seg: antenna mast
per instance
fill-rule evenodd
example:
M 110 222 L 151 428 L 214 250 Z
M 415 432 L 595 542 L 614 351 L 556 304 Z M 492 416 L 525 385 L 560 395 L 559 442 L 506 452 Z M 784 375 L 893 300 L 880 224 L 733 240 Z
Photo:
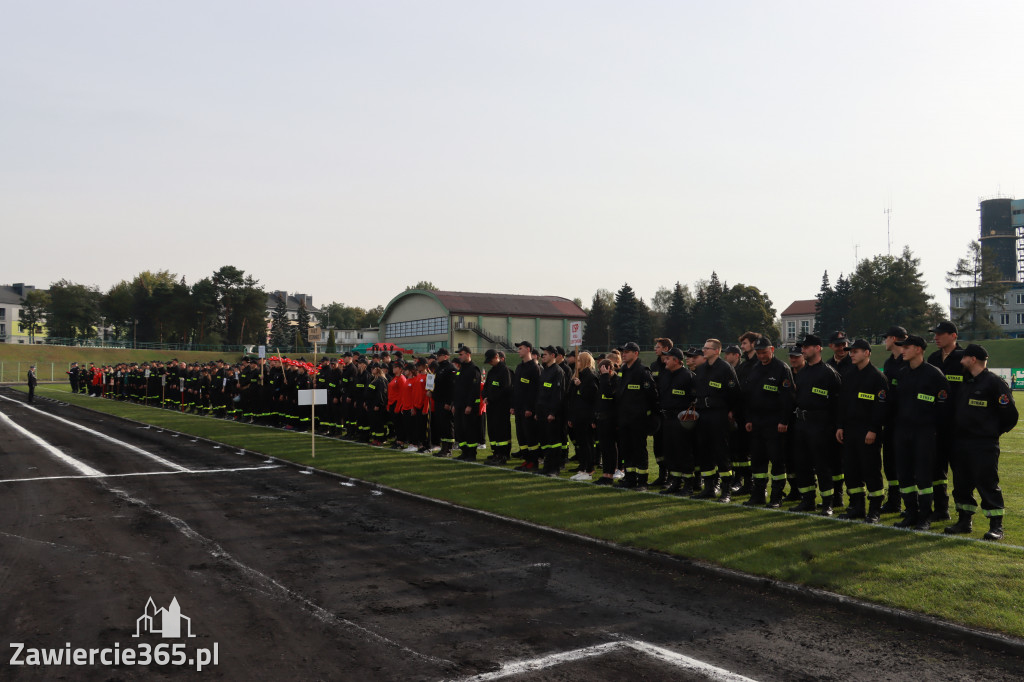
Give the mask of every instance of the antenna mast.
M 891 204 L 891 199 L 890 201 L 890 205 L 883 210 L 886 215 L 887 223 L 887 255 L 891 256 L 892 239 L 891 238 L 891 215 L 892 211 Z

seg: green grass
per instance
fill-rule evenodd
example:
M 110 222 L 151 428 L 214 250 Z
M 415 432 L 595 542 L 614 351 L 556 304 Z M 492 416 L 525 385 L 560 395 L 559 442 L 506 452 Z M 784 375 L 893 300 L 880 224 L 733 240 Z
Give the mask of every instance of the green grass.
M 376 483 L 629 546 L 709 562 L 748 573 L 819 588 L 889 606 L 912 610 L 963 624 L 1024 637 L 1024 550 L 1010 544 L 1024 544 L 1024 432 L 1012 432 L 1003 439 L 1002 484 L 1006 498 L 1005 543 L 970 542 L 938 533 L 921 534 L 901 532 L 890 527 L 896 516 L 887 515 L 879 526 L 698 501 L 627 492 L 514 473 L 506 468 L 473 466 L 456 461 L 375 448 L 318 437 L 315 460 L 310 457 L 310 435 L 256 427 L 69 394 L 61 387 L 42 387 L 42 392 L 98 411 L 123 416 Z M 973 538 L 979 538 L 988 524 L 979 513 Z
M 66 381 L 66 372 L 72 362 L 76 361 L 87 367 L 90 362 L 98 365 L 150 361 L 156 360 L 165 361 L 175 358 L 184 361 L 206 362 L 218 359 L 237 361 L 241 355 L 216 352 L 184 351 L 164 351 L 63 346 L 14 344 L 0 343 L 0 382 L 10 382 L 25 381 L 30 364 L 36 364 L 39 381 Z

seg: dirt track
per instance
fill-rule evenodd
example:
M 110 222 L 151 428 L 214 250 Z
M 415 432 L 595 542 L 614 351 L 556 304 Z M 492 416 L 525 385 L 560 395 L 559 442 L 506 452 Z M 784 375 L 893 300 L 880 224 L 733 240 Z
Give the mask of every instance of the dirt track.
M 896 627 L 841 607 L 830 607 L 690 571 L 684 567 L 585 544 L 499 521 L 268 463 L 261 458 L 47 401 L 35 407 L 138 447 L 145 455 L 25 408 L 23 395 L 3 390 L 0 413 L 103 476 L 52 478 L 83 475 L 0 417 L 0 624 L 6 640 L 3 679 L 127 679 L 182 676 L 233 679 L 439 680 L 497 671 L 504 664 L 616 642 L 645 642 L 751 678 L 767 680 L 1020 679 L 1021 659 Z M 197 637 L 185 641 L 189 647 L 219 647 L 219 664 L 197 673 L 193 667 L 149 666 L 26 667 L 9 665 L 11 641 L 31 647 L 129 647 L 161 641 L 158 635 L 132 638 L 148 597 L 164 607 L 176 596 Z M 693 679 L 670 660 L 626 646 L 505 679 L 558 680 Z

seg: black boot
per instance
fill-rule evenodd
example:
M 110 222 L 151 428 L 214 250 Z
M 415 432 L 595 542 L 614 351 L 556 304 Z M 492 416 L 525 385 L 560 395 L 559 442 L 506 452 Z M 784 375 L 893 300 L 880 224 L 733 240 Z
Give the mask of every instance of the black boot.
M 781 508 L 781 504 L 785 496 L 785 480 L 774 480 L 772 483 L 771 495 L 767 505 L 768 508 L 777 509 Z
M 720 486 L 721 493 L 718 499 L 718 502 L 727 503 L 731 502 L 731 483 L 733 479 L 733 476 L 722 476 Z
M 694 495 L 694 497 L 698 499 L 713 499 L 718 497 L 721 492 L 719 485 L 719 479 L 717 475 L 705 476 L 703 482 L 703 491 Z
M 752 491 L 751 491 L 749 499 L 743 503 L 746 506 L 762 506 L 766 504 L 766 495 L 768 479 L 766 478 L 757 478 L 754 482 Z
M 864 499 L 864 493 L 854 493 L 850 495 L 850 503 L 845 512 L 839 515 L 837 518 L 851 520 L 865 518 Z
M 910 493 L 901 495 L 903 504 L 906 508 L 906 512 L 902 519 L 894 524 L 894 527 L 901 528 L 913 528 L 918 525 L 918 506 L 917 493 Z
M 795 512 L 814 512 L 816 508 L 815 499 L 815 493 L 813 490 L 806 493 L 801 493 L 801 500 L 798 505 L 789 509 L 788 511 Z
M 636 472 L 630 471 L 625 473 L 624 477 L 618 482 L 618 487 L 628 489 L 633 489 L 637 487 L 637 476 Z
M 1004 534 L 1002 523 L 1002 515 L 998 516 L 994 516 L 990 517 L 990 527 L 983 537 L 984 540 L 995 541 L 1001 540 L 1003 538 Z
M 868 511 L 864 520 L 867 523 L 874 524 L 880 522 L 881 511 L 883 499 L 881 495 L 880 495 L 869 498 Z
M 693 476 L 683 477 L 683 483 L 681 489 L 677 492 L 681 496 L 690 496 L 696 493 L 694 484 L 695 480 Z
M 823 495 L 819 515 L 827 517 L 833 516 L 834 512 L 832 504 L 833 496 L 831 495 Z
M 882 506 L 880 510 L 881 514 L 898 513 L 901 511 L 901 497 L 898 486 L 889 486 L 886 502 Z
M 668 485 L 659 492 L 659 494 L 667 495 L 670 494 L 674 494 L 680 491 L 683 487 L 682 478 L 675 476 L 671 476 L 668 481 Z
M 738 474 L 734 476 L 731 491 L 733 495 L 751 495 L 753 488 L 752 476 L 749 472 L 750 467 L 743 467 L 749 471 L 742 474 Z
M 955 524 L 948 526 L 944 529 L 944 534 L 968 534 L 972 532 L 973 528 L 972 521 L 973 513 L 962 511 L 958 512 L 958 519 Z
M 933 486 L 933 498 L 932 511 L 929 517 L 929 521 L 938 521 L 949 520 L 951 517 L 949 511 L 949 499 L 947 493 L 947 486 L 943 484 Z
M 650 483 L 650 486 L 656 487 L 660 487 L 665 485 L 667 481 L 667 471 L 664 465 L 660 462 L 658 462 L 659 469 L 659 473 L 657 477 L 654 481 Z
M 914 526 L 915 530 L 930 530 L 931 526 L 930 517 L 932 506 L 933 494 L 918 494 L 918 523 Z
M 642 471 L 636 471 L 636 482 L 635 489 L 639 491 L 646 491 L 648 488 L 648 473 L 647 469 Z

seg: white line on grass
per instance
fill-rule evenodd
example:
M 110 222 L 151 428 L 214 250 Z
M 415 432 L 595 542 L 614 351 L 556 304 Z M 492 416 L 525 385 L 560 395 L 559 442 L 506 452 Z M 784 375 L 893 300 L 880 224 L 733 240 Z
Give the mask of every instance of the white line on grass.
M 54 446 L 28 430 L 14 422 L 11 418 L 0 411 L 0 417 L 11 427 L 22 434 L 48 452 L 81 473 L 83 477 L 100 477 L 105 475 L 103 473 L 72 457 L 64 453 Z
M 264 470 L 280 468 L 282 465 L 269 466 L 211 469 L 198 470 L 178 471 L 137 472 L 114 474 L 101 474 L 76 476 L 72 475 L 11 479 L 0 479 L 0 484 L 6 483 L 89 478 L 114 478 L 140 476 L 159 476 L 188 474 L 227 473 Z
M 71 426 L 75 428 L 92 434 L 102 439 L 119 445 L 131 451 L 142 455 L 168 467 L 181 472 L 190 472 L 188 468 L 175 463 L 133 445 L 71 421 L 30 406 L 22 402 L 4 396 L 0 396 L 4 400 L 15 403 L 24 408 L 33 411 Z
M 505 663 L 499 670 L 464 678 L 459 682 L 484 682 L 522 675 L 543 669 L 592 657 L 605 655 L 622 649 L 631 649 L 692 673 L 696 673 L 713 682 L 755 682 L 750 678 L 746 677 L 676 652 L 640 640 L 621 640 L 532 659 Z

